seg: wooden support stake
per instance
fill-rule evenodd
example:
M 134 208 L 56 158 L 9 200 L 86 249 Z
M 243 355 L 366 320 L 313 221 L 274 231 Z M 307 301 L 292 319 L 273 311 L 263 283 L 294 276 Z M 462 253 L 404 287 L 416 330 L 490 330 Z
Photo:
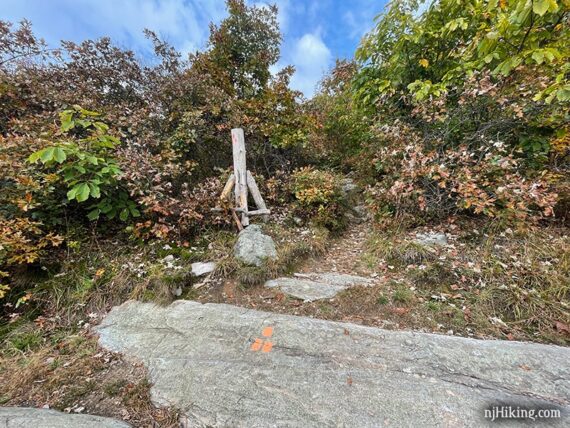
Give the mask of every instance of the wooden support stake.
M 246 212 L 249 217 L 257 215 L 266 215 L 270 214 L 270 210 L 268 209 L 264 209 L 262 210 L 255 210 Z M 211 213 L 212 212 L 220 213 L 224 211 L 224 209 L 220 207 L 215 207 L 210 209 Z M 232 208 L 231 211 L 235 213 L 244 213 L 244 210 L 240 208 Z
M 249 224 L 249 219 L 247 214 L 248 208 L 248 192 L 246 168 L 246 160 L 245 141 L 243 129 L 239 128 L 231 129 L 232 141 L 235 183 L 235 196 L 236 206 L 242 209 L 241 218 L 241 224 L 246 228 Z
M 220 196 L 221 201 L 222 200 L 227 200 L 235 184 L 235 175 L 231 174 Z
M 248 214 L 248 216 L 252 216 L 261 215 L 265 217 L 266 216 L 270 214 L 270 210 L 268 209 L 261 209 L 259 210 L 249 211 Z
M 250 191 L 254 200 L 259 211 L 268 211 L 265 203 L 253 176 L 248 169 L 246 175 L 247 180 L 247 184 Z M 263 221 L 267 221 L 269 212 L 266 213 L 268 214 L 264 214 Z
M 232 210 L 232 217 L 236 223 L 237 226 L 239 231 L 241 232 L 244 228 L 237 215 L 235 211 Z

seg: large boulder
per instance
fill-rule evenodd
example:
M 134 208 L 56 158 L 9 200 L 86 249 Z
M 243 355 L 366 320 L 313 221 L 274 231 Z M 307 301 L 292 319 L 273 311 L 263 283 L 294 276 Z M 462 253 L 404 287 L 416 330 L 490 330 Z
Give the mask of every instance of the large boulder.
M 158 406 L 173 406 L 185 414 L 189 427 L 447 427 L 567 427 L 570 408 L 570 348 L 502 340 L 480 340 L 408 331 L 392 331 L 352 324 L 262 312 L 247 308 L 179 300 L 167 307 L 131 301 L 113 309 L 97 328 L 101 346 L 141 361 L 148 367 L 152 402 Z M 552 419 L 491 421 L 485 418 L 485 410 L 498 410 L 507 407 L 559 409 L 561 417 Z
M 278 256 L 273 239 L 269 236 L 264 234 L 260 226 L 256 225 L 251 225 L 240 232 L 237 242 L 234 248 L 234 254 L 237 259 L 247 265 L 256 266 L 260 267 L 266 259 L 274 259 Z

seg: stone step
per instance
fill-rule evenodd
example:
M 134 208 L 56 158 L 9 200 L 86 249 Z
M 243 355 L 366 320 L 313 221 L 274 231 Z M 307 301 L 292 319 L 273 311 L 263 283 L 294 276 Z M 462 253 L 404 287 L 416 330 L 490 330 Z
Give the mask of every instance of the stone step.
M 340 292 L 350 287 L 360 285 L 370 285 L 374 282 L 369 278 L 345 274 L 333 273 L 311 273 L 307 274 L 296 274 L 295 278 L 287 277 L 279 278 L 265 282 L 264 286 L 268 288 L 277 288 L 289 295 L 307 302 L 323 299 L 328 299 L 332 298 Z
M 101 346 L 142 361 L 149 369 L 154 404 L 175 406 L 186 415 L 188 427 L 378 427 L 382 426 L 413 427 L 477 427 L 494 425 L 485 417 L 485 409 L 495 405 L 510 405 L 556 409 L 567 415 L 570 409 L 570 349 L 556 346 L 495 340 L 489 341 L 403 331 L 390 331 L 350 324 L 262 312 L 223 304 L 204 304 L 180 300 L 167 307 L 131 301 L 113 309 L 98 328 Z M 564 417 L 546 421 L 547 426 L 568 426 Z M 510 421 L 500 426 L 520 426 L 520 421 Z

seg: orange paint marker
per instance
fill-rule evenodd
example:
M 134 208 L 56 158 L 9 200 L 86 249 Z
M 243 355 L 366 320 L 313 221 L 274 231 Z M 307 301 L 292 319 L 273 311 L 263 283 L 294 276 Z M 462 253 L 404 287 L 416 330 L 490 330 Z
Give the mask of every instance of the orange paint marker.
M 273 346 L 272 342 L 266 341 L 263 346 L 262 351 L 263 353 L 267 353 L 271 351 Z
M 262 334 L 265 337 L 271 337 L 273 333 L 273 327 L 269 326 L 263 329 Z
M 261 348 L 263 343 L 261 339 L 257 338 L 253 344 L 252 342 L 251 349 L 251 350 L 255 352 L 255 351 L 259 351 Z

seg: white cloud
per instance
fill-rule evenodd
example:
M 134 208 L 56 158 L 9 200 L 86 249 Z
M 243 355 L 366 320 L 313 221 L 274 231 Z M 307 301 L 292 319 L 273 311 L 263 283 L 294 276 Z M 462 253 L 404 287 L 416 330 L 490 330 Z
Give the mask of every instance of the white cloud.
M 343 16 L 343 20 L 346 25 L 350 28 L 350 38 L 352 39 L 362 34 L 362 28 L 356 22 L 356 20 L 352 11 L 347 11 Z
M 79 41 L 108 36 L 121 47 L 130 48 L 144 55 L 150 52 L 151 46 L 142 33 L 144 28 L 149 28 L 185 54 L 205 47 L 208 39 L 210 22 L 219 23 L 226 15 L 225 0 L 31 0 L 1 0 L 0 18 L 15 22 L 25 18 L 31 20 L 35 32 L 46 39 L 50 45 L 58 45 L 60 40 Z M 294 0 L 248 0 L 248 4 L 262 5 L 276 3 L 279 9 L 278 20 L 284 36 L 281 59 L 278 66 L 272 67 L 272 73 L 290 63 L 297 68 L 291 82 L 292 87 L 301 91 L 308 97 L 312 96 L 316 85 L 333 62 L 331 51 L 323 40 L 323 30 L 327 28 L 321 14 L 327 0 L 301 2 Z
M 225 0 L 213 0 L 209 1 L 193 0 L 86 0 L 79 2 L 72 0 L 27 0 L 2 0 L 5 12 L 1 18 L 17 21 L 23 18 L 29 19 L 38 33 L 43 36 L 52 44 L 56 44 L 62 39 L 80 41 L 86 38 L 95 38 L 108 35 L 117 43 L 141 50 L 149 49 L 142 32 L 146 28 L 153 30 L 170 43 L 187 52 L 203 47 L 207 41 L 209 32 L 208 23 L 212 21 L 219 22 L 225 14 Z
M 312 96 L 315 90 L 317 84 L 331 65 L 332 55 L 330 50 L 320 37 L 319 30 L 314 33 L 309 33 L 305 34 L 296 42 L 292 52 L 290 60 L 297 70 L 291 80 L 291 86 L 303 92 L 308 97 Z

